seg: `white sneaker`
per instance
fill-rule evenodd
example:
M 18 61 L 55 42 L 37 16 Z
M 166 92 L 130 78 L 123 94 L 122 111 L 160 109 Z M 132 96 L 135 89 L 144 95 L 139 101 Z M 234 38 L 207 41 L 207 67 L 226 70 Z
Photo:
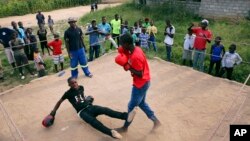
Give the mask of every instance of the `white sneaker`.
M 25 76 L 21 76 L 22 81 L 24 78 L 25 80 Z
M 112 136 L 113 137 L 117 139 L 122 139 L 122 135 L 116 131 L 115 130 L 111 130 Z
M 132 111 L 128 113 L 128 115 L 127 122 L 131 122 L 133 120 L 138 109 L 138 107 L 135 107 Z
M 36 77 L 39 75 L 37 73 L 33 75 Z

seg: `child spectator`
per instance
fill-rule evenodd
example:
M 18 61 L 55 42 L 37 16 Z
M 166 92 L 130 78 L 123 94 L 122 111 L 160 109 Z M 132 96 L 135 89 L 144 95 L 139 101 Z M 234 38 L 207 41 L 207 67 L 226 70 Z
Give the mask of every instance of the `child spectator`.
M 155 37 L 157 36 L 155 36 L 157 33 L 157 29 L 155 25 L 154 26 L 154 22 L 155 21 L 151 20 L 150 25 L 149 27 L 148 25 L 147 32 L 149 35 L 150 36 L 148 44 L 150 45 L 148 45 L 150 49 L 151 44 L 152 42 L 153 47 L 155 52 L 157 52 L 156 40 Z
M 215 44 L 212 45 L 210 54 L 211 54 L 210 60 L 210 64 L 208 73 L 211 74 L 213 69 L 214 64 L 216 64 L 216 68 L 215 66 L 216 71 L 215 76 L 219 76 L 219 74 L 221 63 L 222 58 L 225 53 L 225 49 L 223 45 L 221 45 L 221 40 L 223 39 L 219 36 L 218 35 L 215 39 Z
M 171 57 L 172 47 L 174 41 L 175 27 L 171 24 L 170 20 L 166 20 L 166 26 L 164 34 L 165 36 L 164 42 L 166 46 L 167 56 L 167 61 L 171 61 Z
M 232 78 L 233 69 L 235 65 L 239 65 L 242 61 L 242 59 L 239 55 L 239 54 L 235 52 L 236 50 L 236 46 L 235 44 L 231 44 L 229 48 L 229 52 L 226 52 L 224 56 L 223 55 L 222 64 L 222 69 L 220 73 L 220 76 L 223 76 L 224 73 L 227 72 L 227 77 L 230 81 Z
M 95 8 L 95 4 L 93 3 L 89 6 L 91 6 L 91 12 L 94 12 Z
M 128 21 L 126 20 L 125 20 L 122 30 L 122 34 L 130 33 L 129 32 Z
M 65 68 L 63 68 L 64 57 L 62 53 L 62 41 L 59 37 L 59 35 L 60 34 L 56 33 L 54 35 L 54 40 L 48 43 L 49 48 L 52 50 L 53 54 L 53 59 L 55 71 L 58 72 L 58 70 L 57 66 L 59 63 L 60 61 L 61 71 Z
M 150 18 L 145 18 L 145 21 L 142 25 L 142 27 L 145 27 L 146 29 L 150 26 L 149 19 Z
M 16 61 L 17 66 L 19 70 L 20 76 L 21 74 L 21 79 L 25 79 L 25 78 L 24 74 L 22 70 L 23 66 L 24 65 L 27 70 L 28 70 L 32 77 L 34 76 L 34 74 L 31 70 L 29 66 L 28 60 L 26 54 L 24 52 L 24 43 L 22 39 L 18 38 L 17 39 L 17 34 L 19 33 L 15 32 L 12 35 L 12 40 L 10 40 L 9 44 L 12 49 L 14 53 L 14 57 Z
M 134 33 L 136 34 L 137 38 L 138 38 L 141 33 L 141 27 L 139 26 L 139 22 L 135 22 L 134 25 Z M 136 46 L 140 46 L 140 42 L 138 39 L 135 43 Z
M 142 32 L 139 36 L 140 44 L 140 46 L 148 51 L 148 42 L 149 36 L 146 32 L 146 28 L 144 27 L 142 28 Z
M 30 49 L 29 55 L 27 56 L 29 60 L 34 60 L 34 51 L 37 47 L 37 40 L 35 35 L 33 35 L 32 31 L 34 30 L 31 28 L 27 28 L 27 38 L 29 46 L 29 51 Z
M 37 48 L 35 48 L 34 53 L 34 58 L 35 66 L 38 72 L 38 77 L 42 77 L 46 75 L 45 68 L 45 64 L 39 52 L 39 49 Z
M 192 60 L 193 48 L 195 37 L 195 36 L 190 28 L 188 31 L 188 35 L 187 33 L 184 38 L 183 53 L 182 60 L 183 58 L 183 65 L 187 64 L 186 63 L 186 59 L 187 60 L 189 61 L 191 68 L 192 66 Z
M 98 3 L 96 2 L 95 1 L 94 6 L 95 10 L 98 10 Z
M 130 33 L 133 39 L 133 43 L 135 47 L 137 41 L 139 40 L 137 36 L 134 32 L 134 28 L 132 26 L 130 29 Z
M 93 56 L 95 53 L 95 58 L 98 58 L 99 57 L 100 49 L 99 36 L 100 34 L 105 35 L 104 33 L 100 31 L 101 30 L 97 27 L 96 22 L 96 20 L 92 20 L 91 22 L 91 26 L 89 27 L 87 32 L 86 35 L 89 35 L 89 42 L 90 46 L 89 57 L 89 61 L 93 61 Z
M 43 55 L 44 55 L 44 48 L 46 48 L 48 52 L 49 56 L 50 54 L 50 52 L 47 45 L 47 31 L 42 24 L 41 26 L 40 24 L 39 29 L 37 32 L 37 34 L 39 38 L 40 42 Z
M 50 15 L 48 15 L 48 25 L 51 32 L 52 33 L 54 33 L 53 28 L 54 22 Z

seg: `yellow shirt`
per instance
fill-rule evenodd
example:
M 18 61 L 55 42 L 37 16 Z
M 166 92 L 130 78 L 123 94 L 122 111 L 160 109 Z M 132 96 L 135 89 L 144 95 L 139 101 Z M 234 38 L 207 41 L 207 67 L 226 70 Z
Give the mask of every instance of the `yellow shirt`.
M 112 31 L 113 34 L 120 34 L 121 26 L 121 21 L 119 18 L 117 21 L 114 19 L 109 23 L 111 23 Z
M 148 34 L 151 35 L 155 36 L 156 33 L 157 35 L 157 28 L 153 25 L 154 26 L 149 26 L 147 29 Z

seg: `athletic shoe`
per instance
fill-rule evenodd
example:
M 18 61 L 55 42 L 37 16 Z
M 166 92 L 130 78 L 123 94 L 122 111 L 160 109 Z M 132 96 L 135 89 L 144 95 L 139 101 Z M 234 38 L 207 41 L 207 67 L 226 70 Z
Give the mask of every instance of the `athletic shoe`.
M 21 76 L 22 81 L 24 78 L 25 80 L 25 76 Z
M 122 139 L 122 138 L 121 134 L 114 130 L 111 130 L 112 136 L 113 137 L 117 139 Z
M 128 113 L 127 122 L 131 122 L 133 120 L 138 109 L 138 107 L 135 107 L 132 111 Z
M 87 75 L 87 77 L 92 78 L 93 76 L 93 74 L 89 73 L 91 74 Z

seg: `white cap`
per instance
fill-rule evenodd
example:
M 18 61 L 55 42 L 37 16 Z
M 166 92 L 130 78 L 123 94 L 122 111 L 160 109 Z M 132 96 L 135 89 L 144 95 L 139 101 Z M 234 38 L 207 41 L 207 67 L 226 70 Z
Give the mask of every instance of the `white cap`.
M 73 17 L 69 17 L 68 19 L 68 23 L 71 22 L 77 22 L 77 20 Z
M 204 19 L 200 22 L 207 25 L 209 24 L 209 21 L 206 19 Z

